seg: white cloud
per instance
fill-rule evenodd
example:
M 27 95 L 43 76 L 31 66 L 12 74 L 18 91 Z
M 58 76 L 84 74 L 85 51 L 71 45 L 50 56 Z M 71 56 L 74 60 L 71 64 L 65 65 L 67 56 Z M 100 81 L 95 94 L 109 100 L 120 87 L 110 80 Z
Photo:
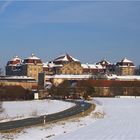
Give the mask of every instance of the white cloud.
M 11 4 L 13 0 L 8 0 L 4 2 L 4 3 L 0 8 L 0 14 L 4 13 L 7 7 Z

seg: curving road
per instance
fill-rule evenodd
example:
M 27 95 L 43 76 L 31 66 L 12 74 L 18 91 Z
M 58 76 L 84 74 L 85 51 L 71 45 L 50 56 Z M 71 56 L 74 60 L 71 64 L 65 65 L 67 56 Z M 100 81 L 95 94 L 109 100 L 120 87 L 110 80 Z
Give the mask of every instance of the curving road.
M 140 140 L 140 99 L 129 98 L 125 99 L 127 98 L 94 98 L 94 102 L 97 101 L 97 110 L 95 111 L 101 111 L 105 112 L 105 116 L 103 119 L 99 119 L 96 121 L 89 124 L 91 125 L 86 125 L 86 126 L 71 132 L 56 136 L 52 137 L 51 140 L 53 139 L 54 140 Z
M 23 127 L 27 127 L 31 126 L 36 125 L 47 123 L 60 120 L 61 119 L 62 119 L 73 116 L 74 115 L 76 115 L 83 112 L 84 111 L 88 110 L 92 105 L 92 104 L 85 102 L 75 101 L 71 101 L 69 102 L 74 102 L 76 105 L 68 109 L 57 113 L 46 115 L 45 115 L 38 117 L 34 118 L 30 118 L 19 120 L 18 120 L 7 122 L 0 123 L 0 132 L 4 131 L 8 131 L 14 129 L 22 128 Z

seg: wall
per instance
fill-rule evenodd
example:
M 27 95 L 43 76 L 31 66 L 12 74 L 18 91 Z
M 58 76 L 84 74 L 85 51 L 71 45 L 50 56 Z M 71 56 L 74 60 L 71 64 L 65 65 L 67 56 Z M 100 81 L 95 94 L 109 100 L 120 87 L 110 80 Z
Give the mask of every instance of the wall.
M 109 96 L 111 97 L 114 96 L 112 97 L 117 96 L 140 96 L 140 87 L 123 87 L 119 88 L 113 87 L 95 87 L 96 95 L 99 96 L 108 97 Z
M 20 81 L 10 81 L 6 80 L 8 81 L 0 81 L 0 85 L 7 86 L 20 86 L 26 89 L 37 89 L 38 85 L 38 83 L 36 82 L 30 81 L 32 82 L 27 81 L 29 82 L 23 81 L 18 82 Z
M 140 96 L 140 81 L 127 81 L 111 80 L 94 80 L 90 79 L 89 81 L 93 86 L 94 88 L 95 86 L 95 91 L 96 91 L 95 95 L 100 96 L 110 96 L 125 95 L 129 96 L 130 95 L 136 96 Z M 64 81 L 64 79 L 53 79 L 52 83 L 53 82 L 56 85 L 58 85 Z
M 20 76 L 24 76 L 22 75 L 32 77 L 36 79 L 38 82 L 38 74 L 43 72 L 43 64 L 38 64 L 30 63 L 28 64 L 21 65 L 19 70 L 16 70 L 16 66 L 14 71 L 13 69 L 14 68 L 10 66 L 6 66 L 6 75 L 8 75 L 15 76 L 13 75 Z
M 134 75 L 135 73 L 135 67 L 128 66 L 126 67 L 116 67 L 115 72 L 116 74 L 121 75 Z
M 107 80 L 90 80 L 90 81 L 95 88 L 96 94 L 100 96 L 112 96 L 123 95 L 127 96 L 125 95 L 130 96 L 140 96 L 140 81 L 123 81 Z
M 38 82 L 38 77 L 39 73 L 43 72 L 43 65 L 41 64 L 33 65 L 35 64 L 27 64 L 23 66 L 23 72 L 21 72 L 25 74 L 24 75 L 35 78 Z
M 67 64 L 66 64 L 60 69 L 60 73 L 63 74 L 82 74 L 83 72 L 83 68 L 82 68 L 80 63 L 78 62 L 71 62 Z

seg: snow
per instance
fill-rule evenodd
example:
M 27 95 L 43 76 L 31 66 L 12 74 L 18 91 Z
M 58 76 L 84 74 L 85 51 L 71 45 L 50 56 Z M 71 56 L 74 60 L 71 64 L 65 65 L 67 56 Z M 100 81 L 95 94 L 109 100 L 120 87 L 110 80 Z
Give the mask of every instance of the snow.
M 77 59 L 76 59 L 73 57 L 67 54 L 63 55 L 61 55 L 54 60 L 54 62 L 61 61 L 69 61 L 68 56 L 74 61 L 77 62 L 81 62 Z
M 81 64 L 82 67 L 86 69 L 90 68 L 89 67 L 88 64 Z
M 14 61 L 18 60 L 21 61 L 21 59 L 17 56 L 13 56 L 15 57 L 10 60 L 10 61 Z
M 125 57 L 121 62 L 130 63 L 131 63 L 133 62 L 129 60 Z
M 95 98 L 93 102 L 97 105 L 94 111 L 89 115 L 85 117 L 69 119 L 69 120 L 62 121 L 52 124 L 42 126 L 38 127 L 34 127 L 26 129 L 18 133 L 2 134 L 0 138 L 5 139 L 12 138 L 16 140 L 23 140 L 27 139 L 32 140 L 139 140 L 140 138 L 140 120 L 139 122 L 140 114 L 140 108 L 139 110 L 140 103 L 140 99 L 130 99 L 110 98 Z
M 1 123 L 3 120 L 4 122 L 6 121 L 20 119 L 32 117 L 34 117 L 46 114 L 50 114 L 64 110 L 69 108 L 73 106 L 74 104 L 72 103 L 60 101 L 54 100 L 35 100 L 31 101 L 11 101 L 3 102 L 3 107 L 5 111 L 1 114 L 0 115 L 0 119 Z
M 104 67 L 100 64 L 97 65 L 96 63 L 96 65 L 97 69 L 101 69 L 106 68 Z
M 69 75 L 71 74 L 63 75 L 65 74 L 62 74 L 58 75 L 54 75 L 52 76 L 46 75 L 46 79 L 88 79 L 92 77 L 93 76 L 89 74 L 85 75 L 71 75 L 73 74 Z
M 111 99 L 113 98 L 99 99 L 98 97 L 97 101 L 103 104 L 103 106 L 106 116 L 105 114 L 105 118 L 90 124 L 91 125 L 86 126 L 71 133 L 66 134 L 57 136 L 51 139 L 56 140 L 71 140 L 69 139 L 78 140 L 123 140 L 139 140 L 140 138 L 140 120 L 139 122 L 140 114 L 140 108 L 139 110 L 140 103 L 140 99 L 116 99 L 118 98 Z
M 50 67 L 48 66 L 48 62 L 44 63 L 43 62 L 43 67 L 46 68 Z
M 123 65 L 121 66 L 120 64 L 119 67 L 126 68 L 129 66 Z M 129 67 L 135 68 L 137 66 L 132 66 L 134 65 L 130 66 Z
M 62 67 L 64 65 L 61 64 L 57 65 L 59 64 L 55 64 L 52 62 L 48 62 L 50 63 L 47 62 L 45 63 L 43 63 L 43 67 L 46 68 L 51 68 L 58 67 Z
M 95 64 L 106 65 L 104 64 L 110 65 L 111 63 L 105 59 L 104 59 L 99 62 Z
M 31 77 L 28 77 L 28 76 L 5 76 L 5 77 L 2 77 L 2 79 L 8 80 L 7 79 L 14 79 L 17 80 L 17 79 L 20 79 L 21 80 L 21 79 L 25 79 L 25 80 L 34 80 L 34 78 Z M 1 78 L 0 79 L 1 79 Z
M 71 56 L 70 57 L 74 60 L 72 61 L 79 62 L 81 61 Z
M 103 69 L 103 66 L 99 64 L 98 65 L 96 64 L 90 64 L 86 63 L 88 64 L 81 64 L 82 67 L 86 69 L 90 69 L 88 68 L 93 69 Z
M 140 96 L 115 96 L 115 98 L 126 98 L 124 99 L 130 98 L 132 98 L 135 99 L 133 98 L 138 99 L 140 98 Z
M 69 61 L 66 55 L 61 58 L 57 58 L 55 61 L 55 62 L 58 61 Z
M 133 76 L 129 75 L 127 76 L 123 76 L 111 75 L 105 75 L 106 78 L 109 79 L 124 80 L 140 80 L 140 76 L 136 75 L 131 75 Z
M 66 75 L 62 74 L 59 75 L 55 74 L 57 75 L 51 75 L 53 76 L 47 75 L 46 74 L 46 79 L 88 79 L 92 77 L 94 78 L 94 75 L 89 74 L 85 74 L 79 75 L 81 74 L 77 75 L 67 74 Z M 132 75 L 131 77 L 131 75 L 125 76 L 118 76 L 114 74 L 110 75 L 105 75 L 102 77 L 110 80 L 115 80 L 113 79 L 118 80 L 122 80 L 126 81 L 127 80 L 132 80 L 130 81 L 135 80 L 140 80 L 140 76 L 136 75 Z
M 39 60 L 41 59 L 37 57 L 33 54 L 31 54 L 31 56 L 26 59 L 28 59 Z

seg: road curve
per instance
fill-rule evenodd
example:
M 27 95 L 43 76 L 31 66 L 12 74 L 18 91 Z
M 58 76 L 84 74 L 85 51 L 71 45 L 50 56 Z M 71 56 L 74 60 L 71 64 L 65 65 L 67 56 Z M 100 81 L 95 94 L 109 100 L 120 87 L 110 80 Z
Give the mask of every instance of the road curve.
M 51 122 L 60 120 L 61 119 L 62 119 L 76 115 L 83 112 L 84 111 L 88 110 L 92 105 L 91 103 L 76 101 L 70 101 L 68 102 L 72 102 L 76 104 L 76 105 L 70 108 L 60 112 L 52 114 L 47 115 L 43 115 L 39 117 L 30 118 L 19 120 L 12 121 L 0 123 L 0 132 L 5 131 L 7 131 L 20 128 L 25 127 L 27 127 L 35 125 L 40 125 L 42 124 Z

